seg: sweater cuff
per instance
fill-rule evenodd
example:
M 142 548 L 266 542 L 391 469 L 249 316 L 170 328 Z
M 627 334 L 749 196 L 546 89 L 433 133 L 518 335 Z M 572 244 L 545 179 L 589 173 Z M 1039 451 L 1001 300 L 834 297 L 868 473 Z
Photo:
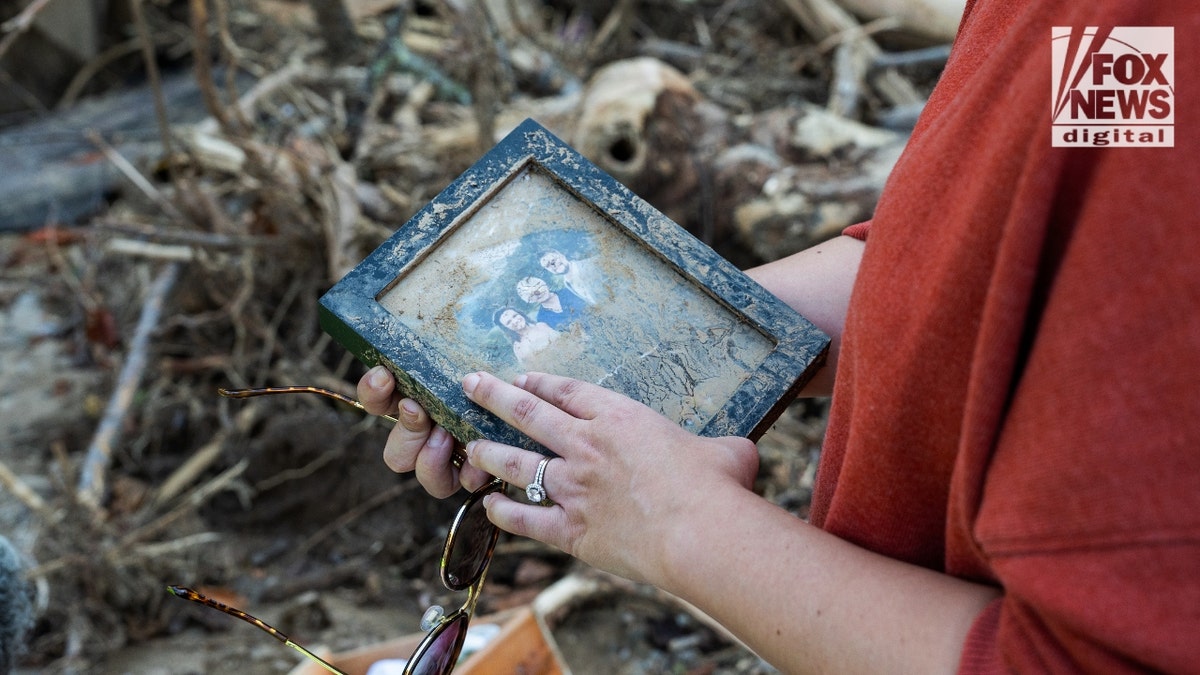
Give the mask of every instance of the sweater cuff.
M 848 227 L 843 230 L 842 234 L 859 240 L 866 241 L 871 225 L 871 221 L 868 220 Z
M 966 638 L 958 669 L 959 675 L 978 675 L 1007 673 L 998 646 L 998 636 L 1003 598 L 997 598 L 987 605 L 976 618 Z

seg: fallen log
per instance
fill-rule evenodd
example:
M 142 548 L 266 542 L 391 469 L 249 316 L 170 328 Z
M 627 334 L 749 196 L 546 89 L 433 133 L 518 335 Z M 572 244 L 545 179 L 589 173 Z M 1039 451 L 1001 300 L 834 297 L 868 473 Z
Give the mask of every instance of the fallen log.
M 70 109 L 49 113 L 39 119 L 0 131 L 0 232 L 26 231 L 51 223 L 76 223 L 101 211 L 109 198 L 126 180 L 123 173 L 89 139 L 89 133 L 96 133 L 136 166 L 152 162 L 163 154 L 151 87 L 145 86 L 79 102 Z M 191 72 L 168 77 L 162 85 L 171 125 L 194 123 L 206 118 L 201 92 Z

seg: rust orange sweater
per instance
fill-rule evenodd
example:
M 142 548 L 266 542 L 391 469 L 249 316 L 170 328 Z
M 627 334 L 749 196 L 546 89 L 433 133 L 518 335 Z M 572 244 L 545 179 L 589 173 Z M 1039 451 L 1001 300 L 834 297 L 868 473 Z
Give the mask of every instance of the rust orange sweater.
M 813 523 L 874 551 L 1003 589 L 1003 596 L 977 618 L 963 651 L 962 672 L 1200 672 L 1200 142 L 1200 13 L 1190 1 L 970 1 L 946 70 L 877 207 L 850 307 L 812 517 Z M 1055 148 L 1051 146 L 1051 27 L 1174 26 L 1176 103 L 1174 148 Z

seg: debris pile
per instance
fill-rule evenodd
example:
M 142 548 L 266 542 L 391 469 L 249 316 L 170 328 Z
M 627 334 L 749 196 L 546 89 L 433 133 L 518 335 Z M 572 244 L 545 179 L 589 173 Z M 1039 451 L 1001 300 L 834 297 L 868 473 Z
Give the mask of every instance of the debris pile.
M 416 615 L 442 592 L 432 583 L 441 539 L 455 505 L 432 500 L 409 478 L 388 475 L 377 460 L 387 428 L 354 410 L 304 396 L 224 402 L 216 388 L 308 383 L 351 394 L 362 367 L 318 329 L 316 299 L 519 121 L 533 117 L 731 260 L 746 267 L 807 247 L 868 216 L 913 119 L 939 72 L 949 35 L 896 9 L 826 1 L 649 0 L 620 2 L 365 0 L 330 1 L 218 0 L 145 6 L 130 30 L 149 54 L 143 84 L 0 130 L 0 153 L 15 170 L 0 182 L 0 304 L 5 322 L 37 305 L 51 329 L 5 340 L 0 382 L 8 390 L 0 485 L 21 504 L 0 514 L 29 563 L 38 617 L 23 665 L 48 672 L 84 671 L 112 655 L 206 620 L 167 596 L 165 582 L 199 585 L 256 606 L 294 603 L 310 591 L 348 590 L 356 603 Z M 798 403 L 763 441 L 762 493 L 802 515 L 822 427 L 823 402 Z M 485 603 L 516 605 L 561 574 L 570 561 L 543 546 L 502 542 Z M 363 638 L 351 628 L 303 613 L 299 626 L 344 648 Z M 329 601 L 302 602 L 321 616 Z M 217 658 L 250 658 L 234 648 Z

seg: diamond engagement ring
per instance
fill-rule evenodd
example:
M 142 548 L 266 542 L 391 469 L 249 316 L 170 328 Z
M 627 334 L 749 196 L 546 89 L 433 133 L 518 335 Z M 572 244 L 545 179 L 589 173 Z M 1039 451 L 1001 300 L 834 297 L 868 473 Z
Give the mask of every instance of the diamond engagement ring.
M 525 493 L 528 500 L 533 503 L 544 506 L 548 506 L 552 504 L 548 497 L 547 493 L 543 484 L 543 480 L 546 466 L 552 458 L 550 457 L 544 457 L 538 464 L 533 482 L 528 485 L 525 489 Z

